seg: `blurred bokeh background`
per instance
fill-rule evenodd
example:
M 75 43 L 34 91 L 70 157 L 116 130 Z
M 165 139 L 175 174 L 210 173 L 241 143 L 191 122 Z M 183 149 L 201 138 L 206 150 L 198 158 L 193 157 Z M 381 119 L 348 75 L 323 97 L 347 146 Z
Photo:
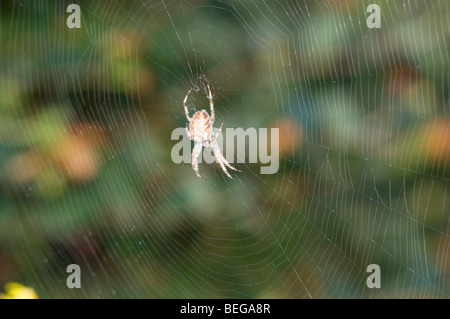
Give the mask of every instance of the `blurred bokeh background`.
M 341 1 L 215 1 L 197 0 L 175 1 L 0 1 L 0 287 L 15 281 L 33 288 L 40 298 L 443 298 L 450 295 L 450 115 L 449 92 L 450 5 L 447 0 Z M 236 180 L 227 179 L 217 164 L 200 164 L 200 170 L 209 181 L 197 179 L 190 165 L 173 163 L 171 131 L 186 124 L 182 102 L 188 90 L 193 89 L 188 104 L 191 112 L 208 107 L 206 84 L 212 86 L 218 127 L 222 121 L 225 128 L 279 128 L 280 170 L 274 175 L 260 175 L 260 163 L 236 163 L 243 173 L 231 172 Z M 81 28 L 68 29 L 66 8 L 71 2 L 81 5 Z M 68 289 L 66 283 L 68 264 L 80 265 L 82 289 Z M 366 7 L 373 2 L 381 7 L 381 28 L 368 29 Z M 368 289 L 366 266 L 377 263 L 381 269 L 381 289 Z

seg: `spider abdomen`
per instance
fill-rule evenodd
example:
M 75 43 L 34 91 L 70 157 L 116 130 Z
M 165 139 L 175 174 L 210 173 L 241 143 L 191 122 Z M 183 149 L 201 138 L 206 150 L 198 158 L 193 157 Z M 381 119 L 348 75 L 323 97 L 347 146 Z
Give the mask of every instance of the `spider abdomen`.
M 201 110 L 196 112 L 192 118 L 189 126 L 191 139 L 197 142 L 203 143 L 211 141 L 211 120 L 208 114 L 205 110 Z

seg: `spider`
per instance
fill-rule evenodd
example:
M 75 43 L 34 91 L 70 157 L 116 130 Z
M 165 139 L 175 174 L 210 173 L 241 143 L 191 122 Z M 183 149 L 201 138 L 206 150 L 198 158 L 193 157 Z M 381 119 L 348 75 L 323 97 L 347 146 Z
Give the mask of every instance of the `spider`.
M 186 125 L 186 131 L 189 138 L 195 142 L 194 148 L 192 152 L 192 167 L 198 177 L 204 180 L 207 180 L 199 174 L 197 159 L 201 152 L 202 146 L 206 147 L 210 146 L 213 149 L 215 157 L 224 172 L 229 178 L 234 179 L 227 171 L 226 167 L 239 172 L 241 171 L 231 166 L 227 160 L 223 156 L 218 145 L 216 140 L 222 129 L 223 122 L 214 137 L 212 131 L 215 117 L 213 101 L 211 91 L 209 85 L 207 85 L 209 96 L 208 96 L 210 104 L 211 114 L 211 118 L 204 109 L 196 112 L 192 118 L 189 117 L 189 112 L 186 103 L 189 95 L 192 89 L 188 91 L 183 103 L 187 120 L 189 121 L 189 127 L 187 122 Z

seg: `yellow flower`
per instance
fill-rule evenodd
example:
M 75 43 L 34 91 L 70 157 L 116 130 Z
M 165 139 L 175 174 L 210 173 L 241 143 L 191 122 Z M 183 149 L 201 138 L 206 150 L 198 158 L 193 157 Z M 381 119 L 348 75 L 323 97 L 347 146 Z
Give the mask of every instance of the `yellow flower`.
M 38 297 L 36 293 L 33 288 L 25 286 L 21 284 L 14 282 L 9 282 L 11 283 L 7 283 L 4 287 L 5 293 L 0 293 L 0 299 L 38 299 Z

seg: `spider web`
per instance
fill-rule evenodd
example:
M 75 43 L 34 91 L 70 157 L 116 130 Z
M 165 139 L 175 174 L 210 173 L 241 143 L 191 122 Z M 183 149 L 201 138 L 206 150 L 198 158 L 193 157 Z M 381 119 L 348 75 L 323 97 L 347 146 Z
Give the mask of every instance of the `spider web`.
M 450 294 L 449 223 L 450 144 L 448 54 L 449 5 L 447 1 L 239 1 L 80 1 L 81 29 L 69 29 L 66 25 L 68 2 L 30 1 L 1 2 L 1 87 L 3 94 L 0 136 L 1 187 L 0 240 L 0 284 L 15 280 L 33 287 L 40 297 L 247 298 L 443 298 Z M 280 128 L 280 166 L 277 174 L 260 175 L 260 163 L 234 163 L 243 173 L 229 171 L 236 180 L 228 179 L 217 164 L 200 163 L 200 171 L 209 181 L 199 180 L 189 164 L 174 164 L 170 154 L 176 141 L 171 140 L 171 131 L 186 124 L 182 102 L 188 90 L 193 89 L 187 103 L 191 112 L 209 108 L 206 83 L 213 89 L 217 127 L 223 122 L 225 128 Z M 77 263 L 81 268 L 82 289 L 66 288 L 66 266 Z M 381 28 L 369 29 L 366 24 L 368 4 L 380 5 Z M 380 265 L 381 288 L 368 288 L 366 281 L 370 264 Z

